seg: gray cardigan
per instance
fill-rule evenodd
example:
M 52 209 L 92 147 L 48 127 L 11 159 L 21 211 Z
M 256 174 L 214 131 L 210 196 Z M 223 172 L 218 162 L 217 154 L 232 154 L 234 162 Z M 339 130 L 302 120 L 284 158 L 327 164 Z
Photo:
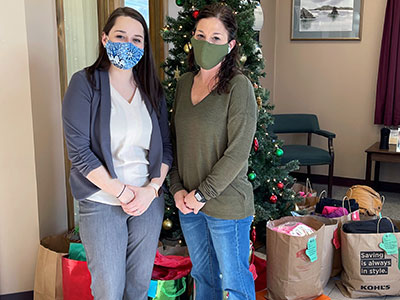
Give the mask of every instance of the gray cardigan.
M 85 199 L 100 189 L 85 177 L 92 171 L 102 165 L 108 170 L 112 178 L 117 178 L 113 164 L 110 143 L 110 124 L 111 102 L 109 78 L 107 71 L 96 70 L 94 76 L 96 84 L 96 89 L 92 88 L 86 76 L 85 70 L 81 70 L 73 75 L 63 101 L 62 111 L 64 130 L 68 154 L 71 164 L 70 182 L 72 194 L 76 200 Z M 149 179 L 160 177 L 161 162 L 171 167 L 173 157 L 169 131 L 168 116 L 165 98 L 160 101 L 160 117 L 146 98 L 145 102 L 151 118 L 153 127 L 148 155 L 149 165 Z

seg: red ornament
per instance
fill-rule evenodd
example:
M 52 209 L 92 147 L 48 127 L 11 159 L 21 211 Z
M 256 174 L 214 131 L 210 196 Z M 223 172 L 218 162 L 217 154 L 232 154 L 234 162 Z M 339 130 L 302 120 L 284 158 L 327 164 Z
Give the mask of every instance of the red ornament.
M 270 200 L 271 203 L 275 204 L 277 201 L 278 197 L 275 195 L 271 195 Z
M 254 244 L 256 240 L 256 229 L 254 225 L 251 232 L 251 240 Z
M 255 137 L 254 140 L 254 150 L 257 151 L 258 151 L 259 147 L 258 139 Z
M 277 185 L 277 186 L 279 189 L 283 189 L 284 188 L 284 184 L 281 182 L 280 181 Z
M 192 15 L 194 19 L 198 19 L 197 18 L 199 14 L 199 10 L 194 10 L 196 11 L 193 11 Z

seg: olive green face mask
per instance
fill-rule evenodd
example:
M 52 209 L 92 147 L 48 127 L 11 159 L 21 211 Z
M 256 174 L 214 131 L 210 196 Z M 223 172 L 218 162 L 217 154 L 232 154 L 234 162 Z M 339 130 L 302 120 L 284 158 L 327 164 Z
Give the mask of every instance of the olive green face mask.
M 193 36 L 191 39 L 191 43 L 193 47 L 195 61 L 200 67 L 207 70 L 211 69 L 221 62 L 224 58 L 229 52 L 229 43 L 221 45 L 212 44 L 206 41 L 202 40 L 196 40 Z

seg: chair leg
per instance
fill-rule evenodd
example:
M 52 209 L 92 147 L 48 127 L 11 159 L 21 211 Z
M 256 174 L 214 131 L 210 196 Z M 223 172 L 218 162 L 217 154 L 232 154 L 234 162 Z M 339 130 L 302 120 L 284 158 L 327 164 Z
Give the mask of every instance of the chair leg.
M 332 196 L 333 179 L 333 173 L 334 165 L 333 160 L 332 162 L 329 166 L 328 184 L 328 197 L 331 198 Z
M 308 178 L 310 178 L 311 172 L 311 166 L 307 166 L 307 174 Z

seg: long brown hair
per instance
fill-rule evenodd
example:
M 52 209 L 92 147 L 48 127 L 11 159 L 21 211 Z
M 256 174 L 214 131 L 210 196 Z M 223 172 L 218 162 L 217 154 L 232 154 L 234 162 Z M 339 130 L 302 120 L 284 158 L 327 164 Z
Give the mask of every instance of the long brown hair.
M 146 97 L 159 116 L 159 104 L 164 95 L 163 89 L 157 75 L 153 56 L 150 41 L 147 25 L 142 15 L 137 11 L 128 7 L 119 7 L 111 13 L 102 31 L 107 35 L 115 24 L 117 18 L 121 16 L 127 16 L 140 22 L 144 30 L 144 54 L 142 58 L 132 70 L 135 81 L 139 89 Z M 106 51 L 100 38 L 99 45 L 99 54 L 97 60 L 90 66 L 85 69 L 87 77 L 94 89 L 96 85 L 94 75 L 95 69 L 104 70 L 108 70 L 111 64 Z
M 196 21 L 196 26 L 201 19 L 214 17 L 218 19 L 223 23 L 225 28 L 228 32 L 228 42 L 236 38 L 237 32 L 237 23 L 233 12 L 231 8 L 223 3 L 218 3 L 206 6 L 200 11 Z M 238 65 L 238 54 L 239 56 L 238 42 L 228 55 L 226 55 L 220 66 L 217 76 L 217 83 L 214 89 L 218 94 L 227 93 L 229 92 L 229 83 L 232 78 L 240 72 Z M 188 62 L 189 70 L 196 73 L 199 71 L 195 61 L 193 49 L 191 49 L 188 56 Z

